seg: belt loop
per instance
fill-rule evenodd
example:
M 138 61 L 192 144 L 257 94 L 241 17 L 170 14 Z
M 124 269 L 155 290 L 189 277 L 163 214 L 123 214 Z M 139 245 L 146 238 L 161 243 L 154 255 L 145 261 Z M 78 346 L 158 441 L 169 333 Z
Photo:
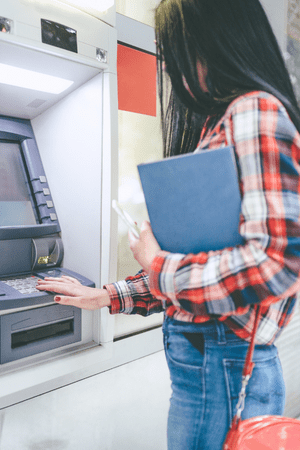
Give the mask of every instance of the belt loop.
M 218 337 L 218 343 L 224 343 L 226 342 L 225 329 L 224 325 L 217 320 L 216 321 L 216 326 Z

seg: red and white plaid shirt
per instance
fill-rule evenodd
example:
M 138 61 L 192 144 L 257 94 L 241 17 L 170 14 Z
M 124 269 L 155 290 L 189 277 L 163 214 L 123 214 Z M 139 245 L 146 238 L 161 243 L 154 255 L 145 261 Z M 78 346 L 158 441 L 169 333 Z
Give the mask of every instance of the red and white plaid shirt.
M 300 287 L 300 136 L 280 101 L 270 94 L 263 92 L 252 92 L 241 96 L 233 101 L 220 121 L 205 137 L 201 137 L 197 151 L 203 151 L 229 145 L 234 145 L 238 166 L 242 205 L 240 219 L 240 233 L 245 240 L 244 245 L 206 253 L 182 255 L 161 251 L 154 259 L 149 274 L 142 272 L 125 280 L 105 286 L 111 298 L 110 313 L 140 314 L 145 316 L 165 309 L 168 316 L 180 321 L 201 323 L 213 319 L 221 320 L 242 339 L 249 340 L 254 320 L 254 305 L 260 303 L 263 307 L 263 315 L 257 334 L 257 344 L 271 344 L 291 319 L 296 300 L 296 294 Z

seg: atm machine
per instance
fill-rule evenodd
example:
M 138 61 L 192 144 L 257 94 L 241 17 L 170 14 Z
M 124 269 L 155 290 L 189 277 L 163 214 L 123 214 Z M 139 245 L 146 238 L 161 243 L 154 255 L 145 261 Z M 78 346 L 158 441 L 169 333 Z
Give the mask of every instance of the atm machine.
M 116 224 L 111 218 L 111 201 L 117 191 L 117 91 L 116 68 L 117 40 L 115 26 L 115 8 L 113 0 L 106 0 L 104 12 L 90 7 L 74 7 L 73 1 L 40 0 L 11 0 L 0 4 L 0 377 L 5 387 L 6 374 L 21 372 L 33 363 L 39 354 L 39 362 L 57 358 L 58 350 L 64 349 L 65 354 L 77 348 L 89 348 L 109 341 L 107 311 L 91 312 L 55 304 L 52 293 L 36 291 L 35 286 L 38 277 L 71 275 L 85 285 L 99 287 L 116 277 L 114 258 L 117 237 Z
M 1 116 L 0 121 L 0 312 L 0 364 L 18 359 L 81 340 L 81 312 L 78 308 L 53 305 L 53 294 L 38 291 L 35 287 L 37 280 L 46 276 L 59 277 L 63 275 L 73 276 L 86 286 L 94 287 L 94 283 L 80 275 L 61 267 L 64 251 L 63 242 L 60 236 L 60 228 L 55 208 L 30 121 Z M 9 315 L 3 313 L 10 309 Z M 44 308 L 36 308 L 43 304 Z

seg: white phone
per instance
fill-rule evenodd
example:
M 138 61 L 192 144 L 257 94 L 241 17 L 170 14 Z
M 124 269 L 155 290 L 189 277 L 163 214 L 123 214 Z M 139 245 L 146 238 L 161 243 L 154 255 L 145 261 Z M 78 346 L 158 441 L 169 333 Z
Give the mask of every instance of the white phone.
M 140 234 L 140 230 L 136 224 L 127 212 L 122 209 L 122 208 L 116 200 L 112 200 L 112 206 L 113 208 L 121 218 L 128 227 L 132 233 L 136 238 L 139 238 Z

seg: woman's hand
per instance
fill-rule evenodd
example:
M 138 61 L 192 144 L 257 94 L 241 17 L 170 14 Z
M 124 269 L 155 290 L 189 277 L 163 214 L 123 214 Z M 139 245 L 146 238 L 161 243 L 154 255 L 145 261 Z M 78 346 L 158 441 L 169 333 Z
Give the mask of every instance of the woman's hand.
M 110 305 L 110 298 L 106 289 L 102 289 L 90 288 L 82 285 L 79 281 L 71 277 L 63 276 L 60 278 L 46 278 L 38 281 L 36 288 L 39 290 L 44 290 L 61 294 L 64 295 L 55 296 L 55 301 L 65 305 L 72 305 L 82 309 L 93 310 L 99 309 Z
M 150 268 L 153 261 L 156 255 L 161 249 L 154 236 L 149 222 L 145 221 L 142 223 L 140 237 L 136 238 L 130 231 L 128 235 L 129 239 L 130 249 L 132 250 L 134 257 L 142 267 L 145 272 L 149 273 Z

